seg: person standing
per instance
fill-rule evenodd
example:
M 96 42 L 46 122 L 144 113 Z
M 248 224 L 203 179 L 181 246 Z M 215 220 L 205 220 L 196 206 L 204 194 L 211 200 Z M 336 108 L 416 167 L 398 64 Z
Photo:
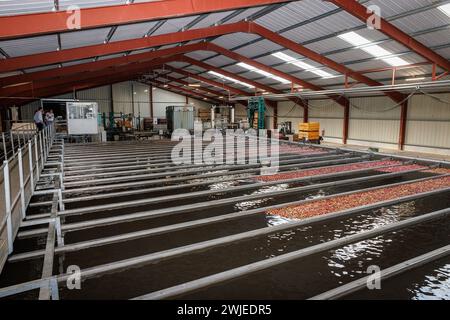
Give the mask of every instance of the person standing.
M 46 122 L 47 126 L 51 126 L 53 124 L 54 120 L 55 117 L 52 109 L 50 109 L 46 114 Z
M 41 107 L 40 106 L 36 112 L 35 111 L 34 117 L 34 121 L 37 127 L 38 131 L 39 131 L 43 130 L 44 126 L 43 115 L 43 108 Z

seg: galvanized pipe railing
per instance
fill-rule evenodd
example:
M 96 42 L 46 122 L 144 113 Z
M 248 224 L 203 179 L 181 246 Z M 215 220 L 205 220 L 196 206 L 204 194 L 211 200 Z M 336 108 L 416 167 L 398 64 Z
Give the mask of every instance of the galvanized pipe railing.
M 2 134 L 2 139 L 8 135 L 12 137 L 11 144 L 12 149 L 2 155 L 7 158 L 3 161 L 2 170 L 0 174 L 0 187 L 4 195 L 4 202 L 0 206 L 0 233 L 6 228 L 7 240 L 7 250 L 0 251 L 0 271 L 6 259 L 13 251 L 14 246 L 13 243 L 21 224 L 26 218 L 26 209 L 35 191 L 36 185 L 48 154 L 47 152 L 53 143 L 54 131 L 52 126 L 48 126 L 39 132 L 30 131 L 25 136 L 24 132 L 17 140 L 15 137 L 16 133 Z M 6 145 L 4 139 L 2 145 Z

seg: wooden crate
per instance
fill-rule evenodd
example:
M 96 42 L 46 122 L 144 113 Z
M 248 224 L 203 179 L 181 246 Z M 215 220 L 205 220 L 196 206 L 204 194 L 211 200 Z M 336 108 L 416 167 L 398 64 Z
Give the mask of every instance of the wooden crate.
M 300 139 L 314 140 L 318 140 L 320 137 L 320 135 L 318 131 L 300 131 L 298 135 Z
M 300 123 L 299 126 L 299 131 L 304 131 L 308 132 L 310 131 L 315 132 L 319 132 L 320 130 L 320 123 L 316 122 L 311 122 L 307 123 Z

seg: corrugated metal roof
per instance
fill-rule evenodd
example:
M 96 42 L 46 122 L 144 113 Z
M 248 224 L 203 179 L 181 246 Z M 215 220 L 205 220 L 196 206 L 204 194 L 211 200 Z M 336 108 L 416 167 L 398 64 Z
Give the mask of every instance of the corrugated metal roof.
M 5 15 L 11 15 L 31 13 L 51 11 L 54 5 L 53 0 L 38 0 L 40 1 L 32 0 L 24 0 L 20 1 L 14 0 L 4 0 L 0 2 L 0 15 L 4 16 Z
M 118 26 L 110 40 L 111 42 L 124 40 L 143 37 L 152 27 L 156 25 L 157 21 L 150 21 L 152 22 L 148 22 Z
M 58 47 L 57 35 L 45 35 L 47 36 L 42 36 L 3 41 L 0 41 L 0 46 L 10 57 L 14 57 L 34 54 L 43 52 L 56 51 Z
M 183 28 L 185 26 L 197 18 L 199 16 L 188 16 L 190 17 L 186 17 L 171 19 L 167 20 L 160 28 L 153 33 L 153 35 L 156 35 L 168 33 L 177 32 Z
M 99 28 L 95 29 L 80 31 L 70 32 L 61 34 L 61 41 L 62 49 L 67 49 L 98 44 L 103 43 L 109 32 L 110 28 Z
M 0 3 L 0 15 L 12 15 L 33 13 L 40 12 L 49 12 L 54 10 L 54 0 L 1 0 Z M 126 4 L 126 0 L 82 0 L 84 1 L 76 0 L 59 0 L 59 10 L 67 10 L 71 6 L 77 6 L 81 8 L 96 7 L 106 6 Z M 145 2 L 151 2 L 156 0 L 135 0 L 134 3 Z
M 328 54 L 328 58 L 356 70 L 386 67 L 386 63 L 359 49 L 352 49 L 350 44 L 335 35 L 352 30 L 372 41 L 382 41 L 380 46 L 394 54 L 409 52 L 407 48 L 378 31 L 365 28 L 362 22 L 328 2 L 319 0 L 304 0 L 292 2 L 270 11 L 254 21 L 273 31 L 282 31 L 281 35 L 310 49 L 321 54 Z M 404 31 L 409 34 L 418 33 L 415 38 L 431 48 L 438 46 L 437 52 L 450 59 L 450 34 L 450 18 L 436 8 L 438 2 L 419 0 L 371 0 L 363 1 L 364 5 L 374 4 L 380 6 L 382 16 Z M 211 39 L 214 43 L 269 66 L 303 79 L 308 79 L 315 84 L 328 85 L 343 82 L 343 78 L 322 79 L 291 64 L 282 64 L 281 60 L 270 55 L 270 53 L 280 50 L 311 65 L 333 74 L 337 72 L 283 48 L 277 44 L 253 34 L 235 33 Z M 151 29 L 155 35 L 176 32 L 187 27 L 192 29 L 208 27 L 218 22 L 232 23 L 244 19 L 269 7 L 252 8 L 171 19 L 161 22 L 155 21 L 118 26 L 108 41 L 112 42 L 143 37 Z M 0 48 L 8 55 L 13 57 L 57 50 L 58 46 L 57 34 L 38 37 L 4 41 L 0 41 Z M 235 65 L 236 61 L 209 51 L 196 51 L 186 55 L 218 67 L 225 66 L 225 70 L 285 89 L 290 86 L 277 84 L 273 79 L 264 79 L 252 72 L 243 72 L 242 68 Z M 108 27 L 60 34 L 62 49 L 72 48 L 103 43 L 112 29 Z M 53 1 L 36 1 L 26 0 L 20 1 L 0 1 L 0 15 L 42 11 L 50 11 L 53 7 Z M 63 10 L 70 5 L 78 5 L 88 7 L 123 4 L 125 0 L 80 1 L 70 0 L 60 0 L 60 9 Z M 398 71 L 398 76 L 411 76 L 429 72 L 429 65 L 419 68 Z M 401 57 L 411 63 L 424 62 L 423 57 L 410 53 Z M 201 68 L 189 65 L 189 71 L 203 72 L 203 76 L 212 77 Z M 368 75 L 375 79 L 383 79 L 389 72 Z M 92 58 L 62 64 L 65 66 L 92 61 Z M 183 69 L 187 64 L 174 62 L 169 64 Z M 101 60 L 124 55 L 120 53 L 98 58 Z M 149 49 L 135 50 L 131 54 L 147 52 Z M 178 44 L 170 44 L 157 49 L 174 47 Z M 424 34 L 423 30 L 436 30 Z M 194 43 L 202 40 L 195 40 L 187 43 Z M 134 2 L 148 2 L 144 0 L 138 0 Z
M 278 31 L 294 24 L 294 23 L 310 19 L 312 17 L 325 13 L 334 8 L 333 5 L 325 1 L 307 0 L 303 0 L 290 3 L 254 21 L 274 31 Z
M 233 33 L 235 34 L 221 36 L 213 40 L 213 43 L 226 48 L 233 48 L 247 43 L 251 41 L 259 38 L 258 36 L 254 34 L 240 33 Z

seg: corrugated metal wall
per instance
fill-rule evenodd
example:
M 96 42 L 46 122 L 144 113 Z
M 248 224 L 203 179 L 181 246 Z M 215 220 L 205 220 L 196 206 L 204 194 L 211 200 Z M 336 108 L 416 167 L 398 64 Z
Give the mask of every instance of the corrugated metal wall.
M 133 95 L 133 101 L 134 105 L 133 109 L 135 114 L 140 116 L 143 117 L 150 117 L 150 105 L 149 100 L 150 102 L 149 86 L 141 83 L 135 82 L 132 83 Z
M 27 104 L 21 107 L 21 114 L 22 120 L 33 120 L 34 114 L 35 112 L 41 104 L 41 102 L 39 101 L 34 101 L 34 102 Z
M 166 106 L 180 106 L 186 104 L 186 100 L 185 96 L 177 94 L 164 90 L 158 88 L 154 88 L 153 93 L 153 99 L 154 117 L 159 118 L 166 118 Z
M 450 148 L 450 105 L 445 101 L 450 102 L 450 94 L 436 94 L 435 96 L 444 101 L 440 101 L 428 96 L 422 95 L 418 95 L 413 97 L 410 103 L 408 115 L 408 120 L 406 132 L 406 145 L 415 146 L 427 146 L 439 148 Z
M 85 90 L 77 91 L 77 99 L 82 100 L 89 101 L 93 101 L 98 102 L 99 112 L 110 112 L 111 108 L 111 86 L 104 86 Z
M 343 124 L 344 110 L 342 106 L 332 100 L 317 100 L 313 101 L 309 101 L 308 105 L 309 107 L 309 122 L 319 122 L 321 130 L 325 130 L 325 138 L 337 139 L 335 138 L 341 139 L 343 135 Z
M 351 105 L 350 110 L 349 133 L 349 140 L 357 140 L 371 142 L 376 142 L 397 144 L 400 127 L 400 107 L 392 108 L 396 105 L 390 98 L 384 97 L 373 97 L 371 98 L 354 98 L 350 99 Z
M 124 82 L 118 83 L 113 85 L 113 109 L 115 113 L 122 112 L 127 114 L 129 113 L 133 113 L 132 98 L 132 87 L 131 82 Z
M 278 104 L 278 120 L 277 120 L 279 125 L 284 122 L 292 122 L 292 128 L 296 133 L 298 130 L 298 124 L 303 122 L 303 108 L 291 101 L 279 101 Z
M 436 99 L 425 95 L 417 95 L 410 99 L 406 135 L 406 145 L 409 150 L 417 150 L 424 151 L 427 147 L 432 153 L 441 148 L 446 152 L 450 152 L 450 94 L 435 94 Z M 394 107 L 394 102 L 386 97 L 373 97 L 369 98 L 351 98 L 349 129 L 349 143 L 372 145 L 378 144 L 387 147 L 396 148 L 400 129 L 400 107 Z M 150 113 L 148 86 L 134 82 L 126 82 L 113 85 L 113 103 L 115 112 L 136 113 L 140 112 L 142 117 L 148 117 Z M 335 139 L 341 139 L 343 134 L 343 118 L 344 108 L 330 99 L 309 101 L 309 113 L 310 121 L 318 121 L 325 132 L 325 137 L 331 141 Z M 184 96 L 156 88 L 153 92 L 153 104 L 155 117 L 165 117 L 165 107 L 169 105 L 184 105 L 186 100 Z M 303 122 L 303 108 L 290 101 L 279 101 L 278 106 L 278 123 L 291 121 L 294 131 L 298 131 L 298 124 Z M 83 100 L 98 101 L 101 111 L 109 112 L 110 98 L 110 86 L 96 88 L 77 92 L 78 98 Z M 40 105 L 39 100 L 21 107 L 22 118 L 28 120 L 32 119 L 34 112 Z M 235 113 L 237 121 L 246 118 L 246 111 L 244 106 L 238 105 Z M 209 103 L 195 99 L 188 99 L 198 108 L 210 108 Z M 268 107 L 267 116 L 269 125 L 273 126 L 273 111 Z M 72 93 L 53 98 L 69 99 L 73 98 Z

